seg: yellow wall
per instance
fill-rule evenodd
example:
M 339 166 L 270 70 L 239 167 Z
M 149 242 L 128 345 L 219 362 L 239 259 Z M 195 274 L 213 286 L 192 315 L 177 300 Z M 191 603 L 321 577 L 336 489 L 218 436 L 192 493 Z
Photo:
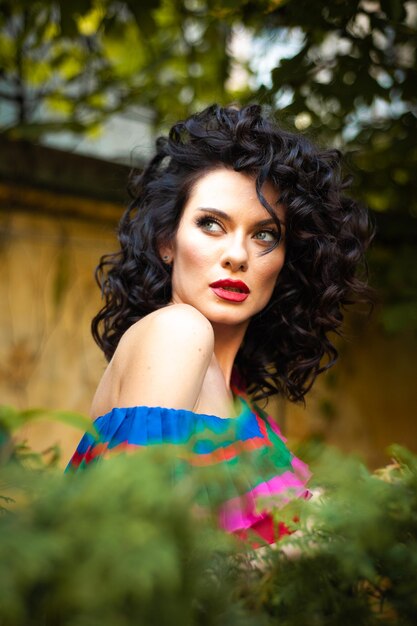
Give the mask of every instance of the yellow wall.
M 393 443 L 404 445 L 417 453 L 417 339 L 412 333 L 389 337 L 383 333 L 373 320 L 355 330 L 349 329 L 348 340 L 340 344 L 340 359 L 334 368 L 322 376 L 308 398 L 306 410 L 296 406 L 287 407 L 287 434 L 294 439 L 315 434 L 345 451 L 356 452 L 373 467 L 386 463 L 389 459 L 386 455 L 386 448 Z
M 115 237 L 110 229 L 80 222 L 17 214 L 0 216 L 1 239 L 0 254 L 1 273 L 0 342 L 0 402 L 21 408 L 36 407 L 71 409 L 87 413 L 94 388 L 106 364 L 90 335 L 90 321 L 100 304 L 99 290 L 94 285 L 92 276 L 99 256 L 115 247 Z M 44 449 L 60 438 L 63 446 L 65 460 L 80 434 L 74 429 L 53 423 L 39 422 L 24 431 L 36 449 Z
M 37 407 L 71 409 L 87 413 L 95 387 L 105 366 L 105 361 L 90 335 L 90 321 L 100 305 L 99 292 L 93 281 L 93 272 L 101 254 L 115 249 L 116 241 L 112 227 L 80 221 L 3 211 L 0 217 L 0 253 L 1 273 L 0 296 L 0 402 L 22 408 Z M 373 466 L 385 463 L 384 449 L 391 442 L 400 442 L 417 451 L 417 424 L 416 415 L 417 395 L 416 368 L 417 340 L 413 336 L 385 337 L 372 322 L 349 332 L 349 341 L 342 344 L 341 360 L 331 373 L 324 376 L 309 397 L 306 408 L 275 402 L 274 409 L 291 440 L 316 434 L 348 451 L 357 451 Z M 62 464 L 66 462 L 80 436 L 78 431 L 70 427 L 43 421 L 27 427 L 22 433 L 36 449 L 41 450 L 58 441 L 63 449 Z

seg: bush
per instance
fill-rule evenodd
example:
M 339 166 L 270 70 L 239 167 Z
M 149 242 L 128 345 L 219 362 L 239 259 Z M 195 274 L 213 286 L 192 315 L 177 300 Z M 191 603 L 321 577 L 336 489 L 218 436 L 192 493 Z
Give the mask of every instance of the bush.
M 77 474 L 62 474 L 52 467 L 27 461 L 32 456 L 15 454 L 10 437 L 2 437 L 8 451 L 2 473 L 0 492 L 13 497 L 14 503 L 7 503 L 0 518 L 0 626 L 174 626 L 273 626 L 411 626 L 417 623 L 417 457 L 398 447 L 391 449 L 396 461 L 374 476 L 359 461 L 324 450 L 313 464 L 315 494 L 310 501 L 295 500 L 283 508 L 269 501 L 276 517 L 297 531 L 274 547 L 266 546 L 256 551 L 216 528 L 216 507 L 221 501 L 222 481 L 230 480 L 227 472 L 193 473 L 175 479 L 175 462 L 168 448 L 154 448 L 133 455 L 115 457 Z M 197 504 L 210 491 L 211 513 Z
M 114 625 L 173 625 L 235 623 L 236 606 L 229 606 L 230 583 L 227 579 L 225 561 L 221 567 L 219 557 L 221 551 L 232 551 L 231 538 L 211 527 L 210 518 L 198 520 L 193 510 L 194 485 L 186 480 L 175 486 L 171 483 L 169 457 L 160 450 L 129 457 L 119 457 L 75 475 L 31 477 L 30 486 L 37 494 L 30 503 L 18 503 L 14 510 L 0 517 L 0 624 L 9 626 Z M 21 484 L 27 493 L 28 482 L 21 478 Z M 16 469 L 13 474 L 16 485 Z
M 299 522 L 293 525 L 296 533 L 282 542 L 280 552 L 269 550 L 264 553 L 262 566 L 255 569 L 246 585 L 241 587 L 241 594 L 250 610 L 268 615 L 268 623 L 283 626 L 345 626 L 354 624 L 358 626 L 414 626 L 417 622 L 417 457 L 397 446 L 390 449 L 396 461 L 374 476 L 358 461 L 352 458 L 347 459 L 331 451 L 322 454 L 314 474 L 314 483 L 320 486 L 320 492 L 308 502 L 293 502 L 286 509 L 285 514 L 289 521 L 297 514 Z

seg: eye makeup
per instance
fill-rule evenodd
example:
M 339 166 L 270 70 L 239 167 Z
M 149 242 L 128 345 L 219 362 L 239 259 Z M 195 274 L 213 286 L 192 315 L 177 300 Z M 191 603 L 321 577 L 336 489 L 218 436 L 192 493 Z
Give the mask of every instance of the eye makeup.
M 225 228 L 221 221 L 220 217 L 225 221 L 230 223 L 232 220 L 227 214 L 222 211 L 211 209 L 199 209 L 203 214 L 195 218 L 195 225 L 208 233 L 220 233 L 225 231 Z M 254 225 L 254 234 L 252 238 L 257 241 L 262 245 L 269 244 L 266 252 L 270 251 L 278 246 L 282 238 L 282 234 L 275 228 L 265 228 L 263 226 L 275 224 L 274 220 L 270 218 L 270 219 L 261 220 Z M 259 237 L 259 235 L 266 233 L 266 238 Z

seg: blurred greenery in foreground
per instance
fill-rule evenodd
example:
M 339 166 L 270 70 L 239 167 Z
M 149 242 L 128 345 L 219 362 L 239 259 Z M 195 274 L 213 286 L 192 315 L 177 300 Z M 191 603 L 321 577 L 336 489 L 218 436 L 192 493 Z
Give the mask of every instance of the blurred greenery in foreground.
M 253 550 L 215 527 L 215 510 L 221 499 L 221 484 L 228 479 L 227 471 L 216 474 L 216 499 L 208 516 L 195 507 L 195 500 L 208 477 L 203 473 L 190 474 L 174 484 L 172 478 L 172 457 L 167 449 L 146 450 L 132 456 L 118 456 L 76 474 L 68 474 L 10 455 L 1 468 L 0 493 L 7 497 L 0 520 L 0 625 L 5 626 L 138 626 L 192 625 L 263 626 L 340 626 L 355 624 L 366 626 L 415 626 L 417 609 L 417 457 L 395 446 L 391 451 L 395 461 L 374 476 L 357 460 L 328 451 L 310 449 L 314 496 L 310 501 L 294 501 L 281 510 L 276 507 L 274 515 L 298 531 L 275 546 Z M 2 420 L 3 435 L 8 428 Z

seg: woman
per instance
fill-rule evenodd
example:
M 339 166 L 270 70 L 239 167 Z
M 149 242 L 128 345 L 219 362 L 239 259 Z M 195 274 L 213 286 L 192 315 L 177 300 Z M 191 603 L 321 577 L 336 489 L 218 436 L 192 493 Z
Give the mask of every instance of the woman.
M 178 456 L 184 459 L 183 445 L 193 436 L 193 447 L 186 458 L 189 466 L 228 464 L 238 477 L 240 455 L 247 450 L 256 474 L 242 491 L 232 484 L 220 513 L 221 526 L 244 537 L 250 528 L 271 543 L 286 530 L 282 524 L 275 528 L 268 511 L 256 512 L 256 498 L 270 494 L 306 496 L 307 467 L 289 452 L 275 423 L 253 403 L 278 393 L 293 401 L 302 401 L 318 374 L 333 364 L 338 354 L 328 334 L 340 331 L 343 306 L 367 294 L 366 286 L 355 274 L 369 240 L 369 226 L 366 211 L 344 196 L 339 154 L 336 150 L 319 151 L 303 137 L 281 130 L 255 105 L 239 108 L 213 106 L 173 126 L 168 137 L 157 139 L 156 154 L 144 170 L 132 178 L 133 199 L 119 226 L 120 251 L 102 258 L 97 275 L 106 303 L 92 322 L 93 335 L 110 362 L 98 387 L 92 407 L 100 440 L 85 435 L 70 464 L 74 468 L 107 454 L 112 450 L 167 442 L 178 446 Z

